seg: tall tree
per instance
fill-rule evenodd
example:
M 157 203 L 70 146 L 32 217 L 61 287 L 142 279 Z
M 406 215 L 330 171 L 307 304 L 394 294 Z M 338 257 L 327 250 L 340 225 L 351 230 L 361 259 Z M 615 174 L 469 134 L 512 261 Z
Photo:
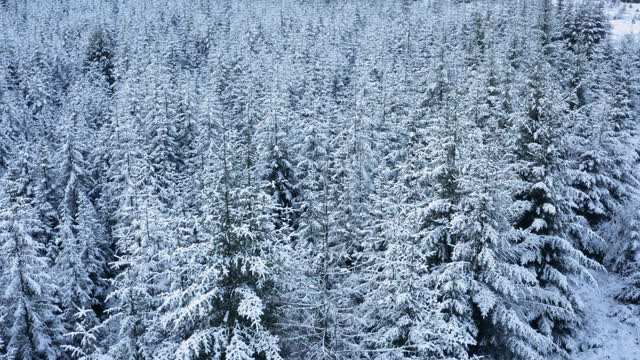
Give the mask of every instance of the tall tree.
M 229 121 L 225 114 L 216 85 L 214 85 L 208 98 L 208 108 L 204 118 L 209 127 L 209 145 L 205 154 L 204 186 L 202 196 L 205 200 L 200 209 L 202 226 L 198 242 L 180 247 L 177 256 L 186 258 L 186 272 L 181 285 L 164 294 L 160 320 L 166 329 L 175 335 L 160 348 L 160 356 L 176 356 L 187 359 L 200 359 L 206 356 L 219 356 L 228 359 L 249 359 L 260 357 L 267 359 L 280 359 L 278 340 L 270 331 L 274 308 L 273 277 L 277 272 L 277 244 L 270 212 L 270 198 L 264 191 L 251 158 L 250 138 L 242 135 L 241 129 L 249 124 Z M 210 83 L 215 84 L 220 80 L 216 79 Z
M 570 286 L 573 277 L 578 276 L 594 281 L 586 269 L 591 268 L 601 268 L 598 264 L 586 258 L 582 252 L 576 249 L 568 238 L 571 224 L 565 221 L 570 218 L 571 211 L 561 201 L 559 197 L 563 190 L 563 185 L 558 175 L 563 166 L 559 152 L 561 144 L 558 140 L 559 123 L 561 114 L 550 99 L 554 90 L 547 77 L 551 72 L 545 63 L 539 61 L 532 64 L 531 72 L 528 82 L 528 101 L 516 124 L 518 133 L 515 151 L 517 162 L 513 165 L 517 180 L 513 191 L 514 205 L 511 219 L 518 239 L 516 248 L 520 255 L 520 262 L 535 272 L 539 284 L 536 307 L 528 314 L 530 320 L 539 332 L 554 339 L 560 350 L 572 348 L 572 333 L 580 323 L 581 302 Z
M 44 245 L 40 242 L 37 235 L 43 226 L 40 220 L 34 196 L 34 175 L 27 147 L 21 146 L 17 157 L 2 179 L 2 191 L 0 197 L 2 208 L 0 215 L 0 236 L 2 240 L 2 248 L 0 262 L 2 266 L 0 281 L 5 290 L 3 294 L 2 315 L 7 326 L 3 328 L 3 337 L 7 339 L 6 354 L 9 358 L 28 360 L 45 359 L 59 359 L 62 355 L 59 347 L 62 340 L 62 330 L 58 316 L 59 310 L 56 306 L 54 296 L 57 289 L 49 275 L 50 261 L 45 255 Z

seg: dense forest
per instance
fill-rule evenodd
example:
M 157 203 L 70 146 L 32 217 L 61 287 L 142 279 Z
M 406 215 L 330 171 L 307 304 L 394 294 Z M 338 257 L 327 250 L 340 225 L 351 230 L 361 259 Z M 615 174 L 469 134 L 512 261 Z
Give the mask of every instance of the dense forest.
M 1 0 L 0 13 L 0 359 L 25 360 L 63 359 L 312 360 L 488 359 L 503 360 L 574 359 L 579 348 L 574 335 L 584 325 L 585 309 L 575 286 L 590 283 L 596 289 L 593 271 L 618 272 L 629 284 L 617 296 L 619 302 L 640 303 L 640 243 L 638 106 L 640 93 L 640 48 L 634 38 L 612 39 L 603 3 L 598 1 L 540 0 L 255 0 Z

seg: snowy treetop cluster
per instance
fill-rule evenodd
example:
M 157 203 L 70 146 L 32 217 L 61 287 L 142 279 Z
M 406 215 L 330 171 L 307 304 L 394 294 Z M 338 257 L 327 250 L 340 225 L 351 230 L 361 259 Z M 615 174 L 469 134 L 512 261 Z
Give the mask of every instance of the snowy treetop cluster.
M 576 287 L 593 281 L 592 272 L 606 269 L 627 276 L 628 286 L 617 295 L 620 302 L 640 303 L 638 95 L 640 88 L 640 50 L 632 38 L 612 39 L 603 4 L 597 1 L 418 0 L 254 0 L 0 0 L 0 359 L 25 360 L 83 359 L 88 360 L 351 360 L 449 359 L 540 360 L 555 357 L 572 359 L 580 349 L 574 336 L 584 323 L 585 309 Z

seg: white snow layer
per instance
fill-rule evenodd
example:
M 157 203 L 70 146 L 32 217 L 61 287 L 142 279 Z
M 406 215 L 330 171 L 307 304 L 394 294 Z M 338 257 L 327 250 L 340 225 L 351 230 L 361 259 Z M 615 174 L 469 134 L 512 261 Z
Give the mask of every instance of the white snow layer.
M 598 281 L 598 288 L 595 289 L 587 284 L 580 289 L 580 295 L 584 302 L 586 315 L 584 328 L 579 332 L 577 340 L 580 344 L 580 352 L 574 355 L 576 360 L 640 360 L 640 307 L 632 305 L 623 304 L 615 300 L 615 296 L 624 285 L 623 281 L 618 274 L 608 274 L 598 273 L 594 275 Z
M 637 36 L 640 32 L 640 4 L 616 3 L 609 8 L 609 14 L 611 18 L 612 34 L 615 37 L 622 37 L 626 35 L 632 35 Z

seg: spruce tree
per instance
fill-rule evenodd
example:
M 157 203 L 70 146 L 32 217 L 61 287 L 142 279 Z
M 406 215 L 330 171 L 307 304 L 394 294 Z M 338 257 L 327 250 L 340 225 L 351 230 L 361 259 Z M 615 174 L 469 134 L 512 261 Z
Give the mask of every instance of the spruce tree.
M 198 243 L 178 247 L 178 256 L 186 259 L 184 266 L 188 269 L 181 285 L 164 294 L 160 320 L 163 325 L 173 336 L 160 347 L 159 357 L 169 357 L 176 356 L 187 359 L 199 359 L 205 356 L 222 356 L 228 359 L 251 359 L 259 356 L 268 359 L 280 359 L 278 340 L 270 331 L 273 312 L 273 277 L 277 270 L 277 255 L 273 224 L 270 220 L 269 197 L 262 189 L 262 182 L 256 178 L 257 173 L 250 160 L 251 153 L 247 147 L 249 139 L 242 136 L 236 127 L 249 124 L 226 121 L 219 94 L 213 86 L 210 108 L 205 115 L 210 128 L 209 146 L 205 158 L 204 188 L 201 195 L 204 199 L 201 209 L 201 230 Z
M 529 321 L 533 323 L 536 330 L 545 336 L 551 337 L 558 346 L 559 351 L 571 350 L 573 345 L 571 335 L 580 322 L 581 302 L 570 286 L 572 279 L 577 276 L 593 281 L 587 268 L 601 268 L 598 264 L 586 258 L 582 252 L 576 249 L 569 239 L 571 223 L 565 221 L 571 218 L 571 212 L 559 197 L 563 190 L 563 185 L 557 174 L 562 167 L 558 137 L 559 123 L 561 114 L 549 100 L 553 90 L 547 77 L 550 72 L 547 64 L 539 61 L 533 64 L 528 82 L 528 94 L 526 106 L 516 124 L 518 135 L 514 152 L 517 160 L 514 165 L 514 171 L 517 178 L 513 192 L 514 203 L 511 218 L 514 227 L 520 263 L 535 272 L 539 287 L 536 294 L 536 305 L 528 314 Z
M 0 201 L 2 208 L 0 215 L 0 235 L 2 239 L 2 257 L 0 261 L 2 268 L 0 279 L 4 289 L 3 295 L 2 316 L 6 325 L 3 329 L 3 336 L 7 341 L 5 350 L 8 357 L 27 360 L 46 359 L 57 359 L 62 356 L 60 347 L 63 331 L 60 323 L 59 310 L 55 304 L 54 296 L 57 289 L 49 274 L 51 267 L 51 262 L 45 255 L 46 250 L 37 235 L 43 226 L 37 211 L 37 205 L 34 196 L 34 179 L 27 147 L 22 146 L 18 148 L 20 155 L 12 164 L 2 179 L 2 190 Z

